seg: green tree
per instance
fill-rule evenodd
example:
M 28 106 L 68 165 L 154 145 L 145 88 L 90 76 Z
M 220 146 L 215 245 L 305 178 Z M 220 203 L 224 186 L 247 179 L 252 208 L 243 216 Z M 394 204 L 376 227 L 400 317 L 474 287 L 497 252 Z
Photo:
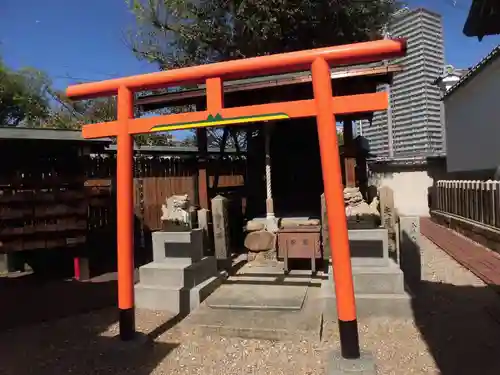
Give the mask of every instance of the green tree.
M 337 137 L 338 143 L 339 145 L 343 145 L 344 143 L 344 137 L 343 132 L 339 131 L 337 131 Z
M 0 126 L 17 126 L 22 125 L 28 127 L 78 130 L 85 124 L 110 121 L 116 120 L 117 112 L 116 97 L 101 98 L 83 101 L 71 101 L 63 92 L 55 90 L 51 87 L 51 82 L 47 75 L 40 71 L 32 68 L 24 68 L 17 71 L 10 69 L 0 60 Z M 170 134 L 143 134 L 135 137 L 136 144 L 145 145 L 169 145 L 173 142 Z
M 188 147 L 195 147 L 197 146 L 196 137 L 194 134 L 192 134 L 182 139 L 182 141 L 180 143 L 181 146 Z
M 82 125 L 90 123 L 112 121 L 116 119 L 116 100 L 114 97 L 93 99 L 84 101 L 72 101 L 62 92 L 50 89 L 48 91 L 54 100 L 55 104 L 53 104 L 49 115 L 38 127 L 46 128 L 67 129 L 81 129 Z
M 140 145 L 157 146 L 172 146 L 173 144 L 171 135 L 167 133 L 155 133 L 151 134 L 141 134 L 134 136 L 134 141 L 135 139 L 136 144 Z
M 161 70 L 234 59 L 363 41 L 378 38 L 391 13 L 399 7 L 397 0 L 213 0 L 127 0 L 137 21 L 137 27 L 130 34 L 131 47 L 138 57 L 158 64 Z
M 163 70 L 235 59 L 370 40 L 378 38 L 391 13 L 398 9 L 400 5 L 397 0 L 126 0 L 136 18 L 136 28 L 129 33 L 130 45 L 137 57 L 154 63 Z M 218 146 L 222 138 L 222 129 L 208 129 L 209 145 Z M 243 139 L 242 132 L 237 133 L 238 142 Z M 234 141 L 229 137 L 228 146 Z
M 7 126 L 30 125 L 37 124 L 47 118 L 50 112 L 49 98 L 46 92 L 50 86 L 50 81 L 44 73 L 32 68 L 26 68 L 15 71 L 8 68 L 0 59 L 0 126 Z
M 49 91 L 57 103 L 52 109 L 49 118 L 44 121 L 40 126 L 46 128 L 69 129 L 79 130 L 85 124 L 114 121 L 117 119 L 117 108 L 116 97 L 110 97 L 94 99 L 82 101 L 71 101 L 64 93 L 56 91 Z M 157 133 L 153 134 L 141 134 L 134 137 L 135 142 L 140 145 L 168 145 L 172 144 L 172 139 L 171 135 L 162 133 Z

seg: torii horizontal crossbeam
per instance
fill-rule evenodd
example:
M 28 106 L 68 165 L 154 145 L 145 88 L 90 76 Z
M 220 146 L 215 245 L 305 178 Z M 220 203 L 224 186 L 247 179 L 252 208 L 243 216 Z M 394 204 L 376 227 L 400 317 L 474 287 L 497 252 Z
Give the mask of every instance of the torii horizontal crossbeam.
M 133 119 L 128 120 L 128 133 L 133 135 L 142 133 L 166 131 L 181 130 L 199 127 L 203 127 L 244 124 L 244 123 L 285 119 L 309 117 L 316 116 L 316 109 L 315 100 L 306 100 L 238 107 L 234 108 L 221 108 L 216 114 L 208 111 L 173 114 Z M 351 114 L 386 110 L 388 103 L 387 92 L 332 97 L 332 104 L 335 114 Z M 85 125 L 83 129 L 83 138 L 99 138 L 116 136 L 119 123 L 118 121 L 107 122 Z M 215 116 L 221 116 L 218 122 Z M 213 120 L 206 120 L 212 115 Z
M 178 69 L 128 77 L 76 85 L 68 87 L 67 92 L 68 97 L 75 99 L 84 99 L 107 96 L 116 95 L 120 87 L 126 87 L 133 91 L 141 91 L 189 84 L 200 83 L 209 78 L 220 78 L 224 80 L 231 80 L 250 77 L 310 70 L 313 61 L 320 57 L 330 64 L 337 65 L 345 65 L 366 63 L 388 59 L 404 54 L 406 50 L 406 41 L 402 39 L 386 39 L 376 41 L 336 46 L 331 47 L 251 58 Z

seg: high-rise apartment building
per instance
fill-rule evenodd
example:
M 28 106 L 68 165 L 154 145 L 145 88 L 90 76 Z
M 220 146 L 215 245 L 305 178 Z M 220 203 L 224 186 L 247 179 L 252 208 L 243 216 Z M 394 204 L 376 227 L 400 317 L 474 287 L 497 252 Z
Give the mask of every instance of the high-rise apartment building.
M 440 100 L 440 88 L 435 84 L 436 78 L 441 75 L 444 65 L 444 54 L 442 21 L 440 15 L 422 8 L 412 10 L 404 8 L 393 15 L 387 29 L 388 37 L 393 38 L 401 37 L 407 39 L 408 47 L 406 56 L 392 61 L 403 67 L 403 71 L 395 75 L 391 86 L 382 86 L 380 90 L 390 90 L 390 104 L 387 112 L 376 113 L 371 124 L 363 122 L 358 125 L 357 133 L 362 135 L 368 139 L 370 146 L 370 151 L 378 157 L 385 157 L 419 155 L 435 155 L 443 152 L 444 148 L 442 104 Z

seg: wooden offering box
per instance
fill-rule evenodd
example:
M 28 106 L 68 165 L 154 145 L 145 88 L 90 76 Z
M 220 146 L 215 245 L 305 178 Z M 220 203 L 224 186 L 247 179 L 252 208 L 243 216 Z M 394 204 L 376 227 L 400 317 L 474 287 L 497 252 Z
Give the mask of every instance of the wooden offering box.
M 285 272 L 289 272 L 288 265 L 288 258 L 305 259 L 311 259 L 311 268 L 313 272 L 316 272 L 316 259 L 322 259 L 320 236 L 321 230 L 321 226 L 294 226 L 296 227 L 280 228 L 277 234 L 278 238 L 278 257 L 284 259 L 284 266 Z

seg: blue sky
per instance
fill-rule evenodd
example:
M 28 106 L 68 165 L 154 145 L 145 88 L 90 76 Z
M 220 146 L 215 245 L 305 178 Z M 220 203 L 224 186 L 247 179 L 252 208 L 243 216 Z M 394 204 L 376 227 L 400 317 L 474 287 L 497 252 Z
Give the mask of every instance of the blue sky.
M 137 60 L 125 43 L 125 35 L 134 23 L 134 18 L 127 8 L 125 0 L 0 0 L 0 54 L 8 65 L 15 68 L 30 66 L 43 70 L 51 76 L 56 87 L 62 88 L 77 80 L 99 80 L 115 77 L 156 71 L 156 66 Z M 500 36 L 487 37 L 481 42 L 474 38 L 467 38 L 461 32 L 471 0 L 456 0 L 456 6 L 453 6 L 454 0 L 408 0 L 410 7 L 422 6 L 442 14 L 444 26 L 446 61 L 458 67 L 467 67 L 475 64 L 495 46 L 500 43 Z

